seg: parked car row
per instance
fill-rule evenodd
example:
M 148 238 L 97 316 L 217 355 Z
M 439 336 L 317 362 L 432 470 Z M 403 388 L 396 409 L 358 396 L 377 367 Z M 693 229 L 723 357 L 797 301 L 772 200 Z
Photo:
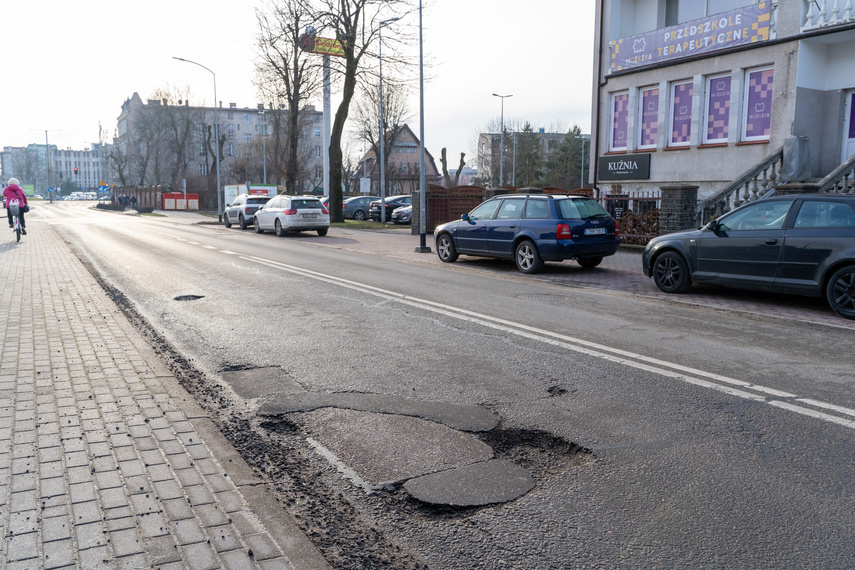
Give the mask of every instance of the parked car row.
M 385 215 L 384 217 L 386 221 L 392 221 L 392 215 L 397 208 L 412 205 L 412 195 L 399 195 L 386 198 L 382 201 L 385 205 Z M 370 203 L 369 210 L 369 219 L 376 221 L 381 221 L 381 200 L 376 199 Z
M 279 195 L 272 198 L 262 195 L 253 195 L 241 194 L 224 210 L 223 223 L 228 228 L 237 223 L 242 230 L 252 225 L 257 233 L 272 231 L 281 237 L 289 232 L 316 231 L 319 236 L 325 236 L 328 232 L 330 221 L 328 209 L 317 196 L 301 196 Z
M 682 293 L 688 291 L 694 283 L 824 298 L 835 312 L 846 318 L 855 319 L 855 197 L 841 194 L 811 194 L 768 197 L 748 203 L 700 228 L 663 235 L 650 240 L 641 257 L 643 271 L 663 293 Z M 583 196 L 507 195 L 487 200 L 457 221 L 438 226 L 435 231 L 437 254 L 443 262 L 453 262 L 462 254 L 514 259 L 518 268 L 525 273 L 534 273 L 543 269 L 545 261 L 575 260 L 584 267 L 594 267 L 617 250 L 620 240 L 615 220 L 594 200 Z

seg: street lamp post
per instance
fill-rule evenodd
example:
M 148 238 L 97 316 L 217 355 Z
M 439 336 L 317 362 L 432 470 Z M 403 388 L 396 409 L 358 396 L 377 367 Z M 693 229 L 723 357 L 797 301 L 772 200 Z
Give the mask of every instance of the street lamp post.
M 263 182 L 266 186 L 267 183 L 266 168 L 266 126 L 267 124 L 266 119 L 265 110 L 261 110 L 259 113 L 262 119 L 262 129 L 263 151 Z
M 511 94 L 505 95 L 501 95 L 494 93 L 492 95 L 501 98 L 501 123 L 500 146 L 500 188 L 503 184 L 503 153 L 504 149 L 503 144 L 504 127 L 503 116 L 503 110 L 504 98 L 510 97 L 514 96 Z
M 422 0 L 419 0 L 419 55 L 420 85 L 419 89 L 420 97 L 420 173 L 419 180 L 420 186 L 419 209 L 419 224 L 420 244 L 416 248 L 416 253 L 430 253 L 431 249 L 426 244 L 426 190 L 427 192 L 425 165 L 424 101 L 423 45 L 422 4 Z
M 212 74 L 213 78 L 214 92 L 214 119 L 215 123 L 216 171 L 217 186 L 216 191 L 217 196 L 218 218 L 219 222 L 222 222 L 222 216 L 223 212 L 220 179 L 220 145 L 217 97 L 216 80 L 216 75 L 211 69 L 197 62 L 178 57 L 173 57 L 173 59 L 193 64 L 201 67 Z
M 399 19 L 399 17 L 389 19 L 379 22 L 379 28 L 378 32 L 379 38 L 379 64 L 380 86 L 380 134 L 379 138 L 380 154 L 380 185 L 381 205 L 380 220 L 383 225 L 386 221 L 385 214 L 386 214 L 385 201 L 385 137 L 384 118 L 383 95 L 382 56 L 382 28 L 387 25 Z

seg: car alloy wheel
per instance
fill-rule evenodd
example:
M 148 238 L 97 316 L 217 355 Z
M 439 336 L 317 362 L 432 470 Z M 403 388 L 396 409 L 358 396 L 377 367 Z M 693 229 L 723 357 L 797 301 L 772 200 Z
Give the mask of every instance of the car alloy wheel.
M 521 272 L 528 274 L 538 273 L 543 269 L 544 263 L 534 243 L 528 240 L 524 240 L 517 245 L 515 252 L 515 259 L 517 267 Z
M 231 228 L 232 225 L 229 219 L 227 214 L 224 214 L 223 219 L 224 226 L 227 228 Z
M 364 211 L 360 210 L 356 210 L 353 215 L 353 219 L 359 221 L 363 221 L 366 219 L 366 215 Z
M 833 310 L 843 317 L 850 319 L 855 319 L 855 266 L 845 266 L 834 273 L 829 281 L 826 292 L 826 296 L 829 304 Z
M 658 288 L 664 292 L 669 293 L 682 293 L 688 290 L 691 285 L 691 279 L 689 274 L 688 267 L 686 263 L 680 254 L 673 251 L 669 251 L 662 254 L 655 260 L 653 270 L 653 279 Z
M 243 215 L 239 215 L 239 223 L 240 229 L 244 230 L 247 229 L 248 225 Z
M 449 234 L 442 234 L 437 239 L 436 243 L 438 256 L 441 261 L 449 263 L 456 261 L 458 258 L 458 252 L 457 252 L 452 239 Z
M 276 219 L 274 224 L 275 232 L 278 237 L 283 237 L 285 236 L 285 232 L 282 227 L 279 219 Z
M 258 219 L 258 217 L 254 217 L 254 226 L 255 232 L 260 234 L 265 232 L 261 228 Z

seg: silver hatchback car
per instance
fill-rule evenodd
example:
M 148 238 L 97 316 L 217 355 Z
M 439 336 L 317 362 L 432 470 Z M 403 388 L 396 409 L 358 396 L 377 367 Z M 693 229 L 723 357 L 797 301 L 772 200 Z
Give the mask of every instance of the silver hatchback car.
M 330 224 L 329 211 L 316 196 L 299 196 L 277 195 L 255 212 L 254 227 L 256 232 L 273 231 L 282 238 L 287 232 L 316 231 L 319 236 L 326 236 Z

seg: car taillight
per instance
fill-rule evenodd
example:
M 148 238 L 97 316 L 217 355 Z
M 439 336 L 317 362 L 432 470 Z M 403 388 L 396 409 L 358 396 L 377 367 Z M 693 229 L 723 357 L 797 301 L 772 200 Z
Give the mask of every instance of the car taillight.
M 615 223 L 614 234 L 615 238 L 619 237 L 619 228 L 617 223 Z
M 288 209 L 283 211 L 284 214 L 287 215 L 295 215 L 297 214 L 297 210 L 292 208 L 293 209 Z
M 556 235 L 557 239 L 572 239 L 572 230 L 570 225 L 568 224 L 559 223 L 557 226 Z
M 330 214 L 329 213 L 328 208 L 323 206 L 322 207 L 322 213 L 326 215 Z

